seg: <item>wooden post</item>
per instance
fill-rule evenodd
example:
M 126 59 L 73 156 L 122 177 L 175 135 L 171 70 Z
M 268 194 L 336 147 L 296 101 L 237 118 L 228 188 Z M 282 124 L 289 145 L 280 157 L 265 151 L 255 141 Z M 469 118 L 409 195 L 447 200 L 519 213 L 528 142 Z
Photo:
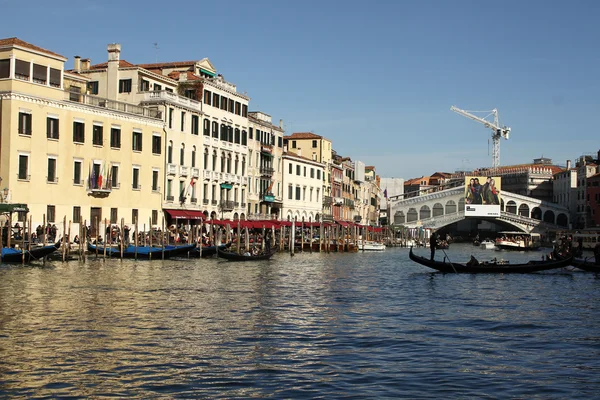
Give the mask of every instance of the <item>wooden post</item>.
M 63 218 L 63 227 L 62 246 L 62 261 L 65 262 L 66 258 L 66 215 Z
M 86 254 L 85 250 L 82 245 L 84 239 L 86 242 L 86 248 L 87 246 L 87 234 L 88 236 L 87 227 L 87 220 L 84 220 L 84 226 L 82 230 L 83 236 L 80 237 L 80 245 L 82 261 L 85 262 Z
M 124 218 L 121 218 L 120 231 L 120 255 L 121 261 L 123 258 L 124 240 L 125 240 L 124 235 Z
M 46 246 L 47 242 L 47 231 L 48 227 L 46 225 L 46 214 L 43 214 L 43 228 L 44 226 L 43 234 L 43 246 Z
M 9 213 L 8 216 L 8 220 L 7 239 L 7 248 L 10 248 L 12 232 L 12 213 Z
M 164 260 L 165 244 L 165 218 L 163 213 L 162 220 L 162 229 L 161 236 L 162 240 L 161 247 L 161 259 Z
M 250 251 L 249 230 L 247 226 L 245 228 L 245 249 L 248 251 Z
M 322 250 L 323 236 L 324 233 L 323 228 L 323 224 L 322 219 L 319 223 L 319 254 Z
M 25 254 L 26 250 L 25 245 L 25 230 L 27 223 L 27 218 L 25 218 L 23 222 L 23 231 L 21 234 L 21 245 L 22 259 L 23 265 L 25 262 Z
M 237 224 L 237 246 L 238 254 L 241 254 L 241 225 L 240 220 L 238 217 Z
M 28 227 L 29 228 L 28 235 L 28 250 L 30 253 L 31 249 L 31 244 L 32 240 L 31 231 L 32 220 L 32 216 L 30 214 L 29 218 L 29 222 Z
M 73 221 L 69 220 L 68 230 L 67 239 L 68 237 L 67 244 L 67 257 L 71 256 L 70 255 L 71 245 L 71 232 L 72 222 Z
M 146 237 L 146 229 L 145 222 L 143 226 L 144 232 L 144 245 L 145 247 L 148 246 L 148 256 L 151 261 L 152 253 L 152 242 L 151 229 L 151 225 L 149 226 L 149 230 L 148 239 L 149 243 L 147 242 Z
M 263 222 L 262 230 L 262 234 L 261 249 L 264 253 L 265 247 L 265 226 Z
M 138 222 L 137 215 L 134 222 L 135 224 L 135 242 L 134 255 L 134 259 L 137 260 L 138 250 Z
M 107 237 L 110 233 L 110 230 L 108 235 L 107 235 L 106 231 L 107 225 L 107 220 L 105 217 L 104 222 L 104 227 L 103 232 L 104 232 L 103 251 L 103 255 L 104 261 L 106 258 L 107 249 L 108 241 L 108 237 Z
M 290 236 L 289 240 L 290 246 L 289 244 L 290 251 L 290 255 L 293 256 L 294 255 L 295 237 L 295 222 L 296 218 L 294 216 L 294 218 L 292 221 Z
M 304 242 L 305 236 L 304 231 L 305 227 L 304 222 L 304 217 L 302 217 L 301 226 L 301 247 L 300 252 L 303 252 L 304 250 Z
M 309 252 L 312 253 L 313 249 L 313 230 L 312 221 L 312 217 L 309 216 L 309 240 L 308 238 L 309 246 Z

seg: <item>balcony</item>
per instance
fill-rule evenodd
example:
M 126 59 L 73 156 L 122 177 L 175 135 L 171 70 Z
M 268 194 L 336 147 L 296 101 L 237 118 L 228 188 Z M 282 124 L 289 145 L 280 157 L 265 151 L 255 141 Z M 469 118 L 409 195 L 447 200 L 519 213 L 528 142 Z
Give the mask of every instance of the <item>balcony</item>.
M 334 197 L 333 199 L 334 205 L 339 206 L 343 205 L 344 203 L 344 199 L 340 197 Z
M 186 166 L 180 166 L 179 169 L 179 175 L 182 176 L 188 176 L 188 174 L 189 168 Z
M 341 179 L 343 178 L 335 177 L 333 179 L 334 183 L 338 183 L 341 184 L 343 180 Z
M 209 181 L 212 177 L 212 171 L 207 171 L 206 169 L 203 173 L 204 179 L 209 179 Z
M 193 197 L 190 199 L 190 201 L 192 204 L 196 204 L 197 202 L 197 198 Z
M 330 206 L 332 203 L 332 197 L 330 196 L 323 196 L 323 205 L 326 206 Z
M 359 215 L 355 215 L 353 219 L 354 222 L 356 223 L 360 223 L 362 219 L 363 218 Z
M 167 174 L 170 175 L 175 175 L 177 172 L 177 166 L 174 164 L 167 164 Z
M 203 199 L 202 203 L 203 205 L 207 205 L 209 204 L 209 200 L 205 198 L 206 199 Z
M 200 169 L 198 168 L 191 168 L 191 173 L 192 177 L 197 178 L 199 178 L 200 173 Z
M 214 207 L 215 206 L 218 204 L 218 201 L 216 200 L 212 200 L 211 203 Z
M 99 97 L 65 90 L 65 100 L 67 101 L 76 102 L 92 106 L 105 108 L 121 112 L 143 116 L 158 119 L 162 119 L 162 113 L 159 111 L 140 106 Z
M 112 192 L 112 188 L 109 183 L 111 182 L 106 182 L 104 186 L 98 185 L 98 181 L 91 182 L 92 184 L 90 185 L 90 180 L 88 180 L 86 186 L 86 190 L 88 194 L 89 195 L 95 197 L 106 197 Z
M 263 153 L 272 156 L 273 150 L 273 146 L 265 144 L 261 144 L 261 153 Z
M 220 205 L 221 210 L 226 212 L 229 211 L 233 211 L 233 210 L 235 206 L 233 201 L 225 200 L 227 201 L 221 201 L 219 207 Z
M 272 176 L 274 173 L 274 169 L 269 167 L 261 167 L 260 170 L 260 174 L 263 176 Z
M 164 91 L 153 91 L 149 92 L 144 92 L 144 98 L 143 103 L 148 104 L 159 104 L 164 102 L 177 105 L 182 106 L 201 112 L 202 110 L 202 106 L 201 102 L 182 96 L 172 92 Z
M 170 202 L 174 201 L 174 196 L 170 195 L 168 195 L 167 197 L 166 195 L 166 199 L 169 203 Z

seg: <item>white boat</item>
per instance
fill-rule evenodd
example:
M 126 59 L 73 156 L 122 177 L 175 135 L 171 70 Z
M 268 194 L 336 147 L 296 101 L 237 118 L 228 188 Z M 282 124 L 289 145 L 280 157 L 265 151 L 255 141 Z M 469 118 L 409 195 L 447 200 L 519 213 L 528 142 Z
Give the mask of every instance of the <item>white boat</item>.
M 541 244 L 540 234 L 536 233 L 512 232 L 498 232 L 501 236 L 496 241 L 496 247 L 500 250 L 510 250 L 521 251 L 538 250 Z
M 492 249 L 490 250 L 496 249 L 496 244 L 494 241 L 487 239 L 480 243 L 480 248 L 485 249 Z
M 375 242 L 369 241 L 365 241 L 367 242 L 359 242 L 359 250 L 366 251 L 384 251 L 386 250 L 386 246 L 382 243 Z

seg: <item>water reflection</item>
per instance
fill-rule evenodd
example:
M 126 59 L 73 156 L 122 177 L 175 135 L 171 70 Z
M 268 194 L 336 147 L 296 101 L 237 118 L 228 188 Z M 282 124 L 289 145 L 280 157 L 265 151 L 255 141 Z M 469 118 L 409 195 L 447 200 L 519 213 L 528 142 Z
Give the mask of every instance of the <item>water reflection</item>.
M 424 267 L 409 262 L 407 249 L 391 249 L 382 254 L 281 254 L 269 262 L 242 264 L 213 260 L 174 260 L 145 262 L 89 260 L 85 263 L 51 263 L 44 267 L 0 266 L 0 393 L 1 397 L 122 396 L 142 398 L 237 397 L 424 397 L 436 397 L 456 393 L 469 397 L 537 395 L 567 397 L 599 389 L 597 379 L 599 279 L 588 273 L 512 275 L 475 275 L 433 274 Z M 477 248 L 455 246 L 448 251 L 450 258 L 465 259 Z M 566 379 L 567 375 L 577 371 L 577 380 Z M 520 253 L 510 257 L 529 257 Z

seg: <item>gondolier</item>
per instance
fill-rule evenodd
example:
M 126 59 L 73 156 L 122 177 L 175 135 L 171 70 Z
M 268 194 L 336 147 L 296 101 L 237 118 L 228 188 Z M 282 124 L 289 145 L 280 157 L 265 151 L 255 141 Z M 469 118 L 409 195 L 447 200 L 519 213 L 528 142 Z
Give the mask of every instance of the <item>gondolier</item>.
M 434 260 L 435 252 L 437 246 L 437 242 L 438 236 L 436 232 L 435 231 L 431 234 L 429 242 L 431 254 L 431 260 Z

